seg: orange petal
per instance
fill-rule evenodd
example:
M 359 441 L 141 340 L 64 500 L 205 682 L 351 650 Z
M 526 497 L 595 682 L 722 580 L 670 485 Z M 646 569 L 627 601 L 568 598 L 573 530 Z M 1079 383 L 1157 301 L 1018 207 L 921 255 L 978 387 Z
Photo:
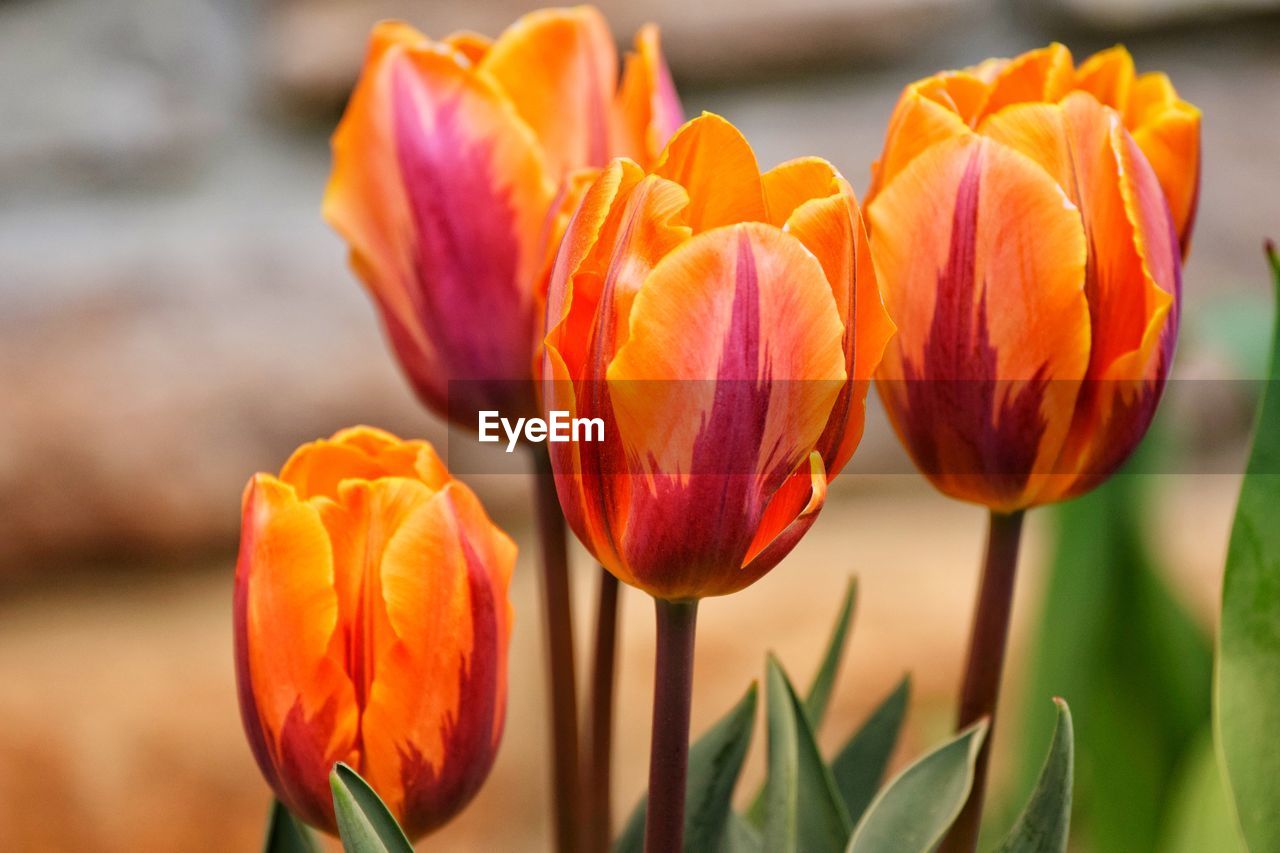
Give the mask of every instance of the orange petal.
M 822 431 L 845 375 L 840 341 L 843 330 L 831 291 L 819 264 L 798 241 L 770 225 L 747 223 L 702 233 L 679 246 L 659 263 L 641 288 L 632 309 L 629 338 L 609 367 L 608 380 L 619 436 L 627 454 L 645 473 L 635 476 L 625 521 L 625 560 L 638 585 L 658 596 L 677 598 L 722 594 L 734 581 L 723 573 L 742 565 L 770 498 L 810 452 Z M 711 527 L 701 521 L 712 507 L 734 509 Z M 783 322 L 761 323 L 765 317 L 785 318 Z
M 1056 101 L 1069 91 L 1074 81 L 1075 72 L 1071 54 L 1066 47 L 1058 43 L 1054 43 L 1049 46 L 1028 52 L 1012 60 L 997 73 L 992 83 L 990 95 L 984 107 L 983 115 L 990 115 L 1011 104 L 1027 102 Z
M 619 137 L 619 153 L 647 166 L 655 161 L 673 134 L 684 122 L 683 111 L 660 46 L 657 26 L 646 25 L 637 32 L 634 52 L 627 54 L 618 99 L 619 119 L 621 126 Z
M 1133 59 L 1125 47 L 1117 45 L 1109 49 L 1096 53 L 1082 63 L 1076 73 L 1075 88 L 1090 93 L 1104 105 L 1114 108 L 1123 116 L 1126 112 L 1135 77 L 1135 69 Z
M 755 156 L 748 142 L 732 124 L 718 115 L 704 113 L 680 128 L 671 139 L 652 171 L 681 185 L 687 190 L 690 200 L 685 219 L 695 233 L 724 225 L 750 221 L 765 222 L 767 218 L 760 173 Z
M 835 193 L 825 198 L 814 198 L 798 206 L 787 220 L 784 230 L 801 241 L 819 259 L 832 290 L 844 327 L 842 343 L 847 379 L 833 407 L 831 417 L 818 444 L 828 476 L 834 478 L 852 456 L 861 438 L 865 419 L 865 399 L 871 378 L 879 365 L 885 346 L 896 330 L 882 301 L 862 214 L 847 182 L 833 170 Z
M 358 760 L 358 709 L 352 684 L 331 649 L 339 629 L 339 607 L 333 584 L 333 558 L 326 531 L 315 508 L 298 500 L 292 488 L 269 475 L 257 475 L 246 489 L 240 552 L 236 573 L 235 612 L 237 674 L 242 716 L 255 756 L 278 796 L 303 818 L 318 826 L 333 828 L 332 806 L 325 794 L 328 772 L 335 760 Z
M 809 200 L 826 198 L 842 192 L 843 179 L 830 163 L 818 157 L 803 157 L 783 163 L 763 174 L 761 180 L 769 224 L 782 227 L 796 209 Z
M 868 202 L 916 157 L 929 148 L 947 139 L 968 134 L 970 126 L 947 93 L 947 84 L 936 77 L 906 87 L 895 109 L 887 129 L 883 153 L 874 170 L 873 179 L 866 195 Z M 985 86 L 970 75 L 959 73 L 953 77 L 969 82 L 956 84 L 960 91 L 976 90 L 985 93 Z
M 376 297 L 394 347 L 419 394 L 440 409 L 450 408 L 448 381 L 473 379 L 517 383 L 528 374 L 536 324 L 533 280 L 542 262 L 542 227 L 553 193 L 536 141 L 502 94 L 454 51 L 425 42 L 410 44 L 400 40 L 385 48 L 376 31 L 366 67 L 334 139 L 334 171 L 325 197 L 325 217 L 351 244 L 353 265 Z M 465 419 L 471 400 L 462 400 L 457 417 Z
M 826 472 L 820 452 L 814 451 L 788 479 L 780 490 L 771 499 L 740 573 L 740 588 L 744 588 L 760 578 L 786 557 L 813 524 L 825 503 L 828 480 L 835 475 Z
M 1187 254 L 1198 201 L 1201 165 L 1200 160 L 1200 111 L 1192 105 L 1180 101 L 1174 106 L 1158 114 L 1132 132 L 1133 137 L 1153 169 L 1168 203 L 1179 238 L 1182 256 Z
M 487 54 L 493 43 L 491 39 L 481 34 L 469 31 L 460 31 L 446 37 L 443 42 L 465 57 L 474 66 L 479 65 Z
M 545 152 L 551 174 L 558 179 L 579 168 L 605 166 L 611 153 L 610 114 L 617 83 L 617 57 L 613 38 L 602 15 L 590 5 L 566 9 L 543 9 L 524 15 L 500 35 L 478 67 L 495 79 L 526 123 L 532 128 Z
M 918 465 L 943 492 L 1005 510 L 1024 505 L 1038 484 L 1031 475 L 1046 470 L 1056 457 L 1070 422 L 1077 384 L 1084 375 L 1089 355 L 1089 314 L 1084 292 L 1085 242 L 1078 212 L 1054 180 L 1035 162 L 1003 145 L 973 137 L 946 141 L 920 156 L 868 206 L 877 269 L 885 282 L 886 306 L 899 331 L 887 347 L 878 383 L 893 423 Z

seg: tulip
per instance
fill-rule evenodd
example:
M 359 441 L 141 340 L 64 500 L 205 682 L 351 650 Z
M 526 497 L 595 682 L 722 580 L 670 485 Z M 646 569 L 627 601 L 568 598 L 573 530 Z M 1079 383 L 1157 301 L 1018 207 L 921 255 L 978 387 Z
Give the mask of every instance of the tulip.
M 625 158 L 613 162 L 588 189 L 566 232 L 550 281 L 543 379 L 548 407 L 606 421 L 605 441 L 550 444 L 560 498 L 572 528 L 601 563 L 621 580 L 662 599 L 685 600 L 727 594 L 753 583 L 787 554 L 821 509 L 828 481 L 849 460 L 861 436 L 867 385 L 893 328 L 882 306 L 859 209 L 849 185 L 831 165 L 815 157 L 792 161 L 761 175 L 747 140 L 726 120 L 708 113 L 680 128 L 650 173 Z
M 775 566 L 796 544 L 823 506 L 828 482 L 850 458 L 862 433 L 866 389 L 893 327 L 881 303 L 861 214 L 848 184 L 831 165 L 817 158 L 797 159 L 761 175 L 749 144 L 731 124 L 708 113 L 678 129 L 650 171 L 628 159 L 615 160 L 591 184 L 567 227 L 549 282 L 542 376 L 544 406 L 605 422 L 604 439 L 549 445 L 558 493 L 571 527 L 596 558 L 617 578 L 656 597 L 658 640 L 646 847 L 651 852 L 681 849 L 696 601 L 745 588 Z
M 412 839 L 444 824 L 472 798 L 490 771 L 505 716 L 507 655 L 512 617 L 507 592 L 516 550 L 511 540 L 489 520 L 473 492 L 449 474 L 429 444 L 361 427 L 298 448 L 278 476 L 258 473 L 245 489 L 234 599 L 235 662 L 242 720 L 255 759 L 276 796 L 297 816 L 333 834 L 336 830 L 328 778 L 335 761 L 347 762 L 375 788 Z
M 1170 367 L 1178 326 L 1182 265 L 1194 219 L 1199 173 L 1199 110 L 1180 99 L 1164 74 L 1135 75 L 1133 60 L 1121 46 L 1098 54 L 1076 68 L 1066 47 L 1056 44 L 1011 60 L 991 60 L 964 71 L 942 73 L 908 86 L 895 109 L 868 196 L 867 212 L 874 253 L 890 315 L 902 330 L 885 353 L 876 381 L 892 423 L 916 464 L 942 493 L 990 508 L 988 540 L 962 692 L 958 728 L 994 714 L 1002 671 L 1024 509 L 1077 496 L 1099 485 L 1129 457 L 1152 421 Z M 970 799 L 941 847 L 943 853 L 969 853 L 976 848 L 989 756 L 984 747 L 977 760 Z
M 948 72 L 908 86 L 892 118 L 867 205 L 869 228 L 889 312 L 902 331 L 888 347 L 877 379 L 890 418 L 916 463 L 942 492 L 1007 513 L 1076 496 L 1098 485 L 1130 455 L 1151 421 L 1169 369 L 1178 328 L 1181 252 L 1189 237 L 1198 173 L 1198 112 L 1176 96 L 1164 75 L 1134 77 L 1132 61 L 1122 47 L 1103 52 L 1074 70 L 1067 48 L 1056 44 L 1010 61 L 991 61 L 965 71 Z
M 531 380 L 546 272 L 585 169 L 597 169 L 618 154 L 649 162 L 681 121 L 680 108 L 653 26 L 642 28 L 619 84 L 615 46 L 605 21 L 593 7 L 540 10 L 522 17 L 493 42 L 473 33 L 458 33 L 435 42 L 403 23 L 383 22 L 373 30 L 362 74 L 333 140 L 333 171 L 324 201 L 324 216 L 349 244 L 351 265 L 376 301 L 390 342 L 414 390 L 429 407 L 466 427 L 474 427 L 477 410 L 499 410 L 516 417 L 535 411 Z

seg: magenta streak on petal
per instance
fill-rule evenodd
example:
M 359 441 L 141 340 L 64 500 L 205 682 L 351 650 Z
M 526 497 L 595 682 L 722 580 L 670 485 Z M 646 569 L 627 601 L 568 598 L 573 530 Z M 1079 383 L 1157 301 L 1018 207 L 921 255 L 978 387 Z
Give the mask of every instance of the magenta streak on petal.
M 523 247 L 515 229 L 520 215 L 494 162 L 496 142 L 479 138 L 466 127 L 461 111 L 461 91 L 427 90 L 416 81 L 407 67 L 396 67 L 393 85 L 393 110 L 397 156 L 413 220 L 416 276 L 409 293 L 423 334 L 441 362 L 413 379 L 434 387 L 423 396 L 446 397 L 448 380 L 490 380 L 492 385 L 469 381 L 461 392 L 476 399 L 458 401 L 462 408 L 520 409 L 510 414 L 524 415 L 532 411 L 531 364 L 535 326 L 531 284 L 520 280 Z M 403 330 L 391 328 L 393 338 L 403 337 Z M 468 419 L 474 412 L 462 411 L 459 419 Z
M 489 573 L 464 530 L 458 527 L 459 542 L 465 558 L 472 617 L 472 646 L 470 654 L 461 658 L 458 666 L 459 698 L 456 714 L 442 721 L 443 763 L 433 767 L 414 742 L 404 741 L 400 744 L 401 777 L 404 791 L 404 826 L 410 837 L 417 837 L 445 823 L 468 803 L 481 787 L 493 763 L 505 715 L 505 708 L 498 703 L 498 682 L 503 675 L 500 669 L 505 652 L 498 624 L 498 607 Z
M 759 283 L 756 262 L 748 232 L 740 229 L 729 328 L 721 349 L 710 409 L 704 413 L 692 450 L 692 469 L 683 480 L 677 472 L 655 473 L 652 490 L 639 484 L 633 491 L 627 536 L 628 561 L 638 577 L 675 597 L 722 593 L 732 588 L 769 500 L 800 460 L 780 457 L 780 436 L 770 448 L 763 446 L 772 393 L 770 357 L 762 348 Z M 705 392 L 703 383 L 688 382 L 691 393 Z
M 986 308 L 985 283 L 980 294 L 976 280 L 976 252 L 981 174 L 981 148 L 972 153 L 957 191 L 947 263 L 938 273 L 936 300 L 922 367 L 907 360 L 904 365 L 907 405 L 904 425 L 915 461 L 927 474 L 978 475 L 997 498 L 1013 499 L 1022 492 L 1033 470 L 1046 424 L 1040 408 L 1046 384 L 1043 364 L 1028 381 L 1013 382 L 999 378 L 997 352 L 990 340 Z M 1003 389 L 1003 403 L 996 409 Z

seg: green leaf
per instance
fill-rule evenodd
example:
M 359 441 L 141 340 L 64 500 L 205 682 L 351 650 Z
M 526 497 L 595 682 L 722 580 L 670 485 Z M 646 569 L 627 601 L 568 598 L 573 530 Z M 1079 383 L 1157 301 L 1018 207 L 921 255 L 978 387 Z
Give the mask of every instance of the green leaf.
M 841 608 L 818 670 L 804 700 L 804 709 L 811 726 L 815 732 L 820 728 L 826 713 L 846 646 L 855 605 L 857 588 L 856 578 L 849 578 Z
M 741 816 L 736 813 L 731 813 L 727 825 L 725 834 L 719 849 L 720 853 L 765 853 L 762 835 Z
M 1229 545 L 1223 587 L 1216 676 L 1216 731 L 1226 775 L 1239 823 L 1249 848 L 1257 852 L 1280 850 L 1280 800 L 1275 787 L 1280 775 L 1280 623 L 1280 445 L 1280 319 L 1278 315 L 1267 386 L 1264 393 Z M 1280 258 L 1269 243 L 1268 252 L 1280 296 Z
M 1222 775 L 1214 745 L 1211 725 L 1206 725 L 1176 777 L 1173 796 L 1158 849 L 1163 853 L 1248 853 L 1243 843 Z
M 273 800 L 267 831 L 263 847 L 263 853 L 318 853 L 310 832 L 279 800 Z
M 832 763 L 832 770 L 835 782 L 852 820 L 856 825 L 882 784 L 885 771 L 898 739 L 910 697 L 910 677 L 905 675 L 892 692 L 880 704 L 837 754 Z
M 1070 711 L 1066 703 L 1060 699 L 1054 699 L 1058 714 L 1052 742 L 1035 790 L 1030 800 L 1010 833 L 999 847 L 996 853 L 1066 853 L 1070 823 L 1073 781 L 1073 729 Z
M 412 853 L 412 847 L 397 823 L 375 791 L 350 767 L 339 761 L 329 775 L 337 823 L 344 850 L 348 853 Z
M 804 710 L 791 684 L 777 660 L 771 655 L 768 660 L 766 685 L 768 746 L 767 773 L 764 801 L 764 847 L 771 853 L 840 853 L 853 825 L 829 770 L 823 761 Z
M 687 781 L 684 849 L 693 853 L 722 849 L 749 852 L 750 848 L 741 846 L 725 848 L 720 847 L 732 832 L 731 799 L 750 744 L 758 696 L 758 686 L 753 683 L 743 698 L 723 717 L 691 746 Z M 647 798 L 645 796 L 633 811 L 613 849 L 617 853 L 638 853 L 643 850 Z
M 1043 744 L 1050 740 L 1056 715 L 1043 696 L 1070 696 L 1073 718 L 1088 722 L 1075 732 L 1074 764 L 1077 778 L 1085 780 L 1074 793 L 1072 842 L 1093 853 L 1156 853 L 1176 772 L 1196 736 L 1209 720 L 1212 651 L 1209 637 L 1168 588 L 1167 573 L 1154 557 L 1143 533 L 1151 528 L 1147 507 L 1148 486 L 1162 483 L 1160 475 L 1147 477 L 1121 471 L 1095 491 L 1052 510 L 1057 522 L 1055 550 L 1041 611 L 1030 623 L 1037 626 L 1020 705 L 1024 726 L 1010 753 L 1019 757 L 1018 781 L 1006 801 L 1004 814 L 989 816 L 990 846 L 1000 839 L 1033 788 L 1041 768 Z M 1169 470 L 1150 458 L 1162 437 L 1153 433 L 1139 450 L 1135 470 Z
M 851 577 L 847 584 L 845 594 L 820 665 L 804 701 L 804 710 L 812 730 L 816 733 L 824 719 L 834 687 L 836 677 L 847 643 L 855 605 L 857 588 L 856 579 Z M 765 821 L 765 789 L 763 784 L 753 798 L 746 815 L 748 822 L 758 830 L 763 828 Z
M 928 853 L 940 840 L 959 814 L 971 790 L 975 763 L 989 727 L 983 719 L 905 769 L 882 790 L 868 808 L 849 842 L 846 853 Z

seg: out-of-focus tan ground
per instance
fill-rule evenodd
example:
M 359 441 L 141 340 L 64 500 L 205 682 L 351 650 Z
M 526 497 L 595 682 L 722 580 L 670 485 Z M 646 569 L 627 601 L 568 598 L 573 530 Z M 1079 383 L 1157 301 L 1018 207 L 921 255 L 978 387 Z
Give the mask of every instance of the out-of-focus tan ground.
M 239 727 L 229 649 L 230 553 L 223 560 L 201 565 L 171 564 L 164 574 L 79 580 L 65 590 L 8 601 L 0 609 L 0 849 L 20 851 L 216 851 L 256 849 L 269 796 L 254 767 Z M 847 575 L 857 574 L 860 585 L 855 631 L 822 741 L 829 750 L 906 671 L 912 674 L 915 693 L 899 762 L 945 734 L 965 643 L 984 519 L 978 510 L 942 499 L 913 479 L 861 480 L 840 493 L 803 544 L 773 573 L 741 595 L 703 602 L 699 629 L 693 730 L 710 725 L 761 672 L 765 650 L 776 651 L 802 685 L 813 673 Z M 524 547 L 512 590 L 518 617 L 513 642 L 509 715 L 503 746 L 487 786 L 460 818 L 421 847 L 433 850 L 541 851 L 548 847 L 547 741 L 537 589 L 528 530 L 517 517 L 504 518 Z M 1228 476 L 1169 477 L 1155 538 L 1174 575 L 1180 596 L 1206 623 L 1211 617 L 1236 480 Z M 615 812 L 621 820 L 645 782 L 652 671 L 652 615 L 648 600 L 630 590 L 624 593 L 617 728 Z M 1042 515 L 1030 522 L 1013 645 L 1015 686 L 1020 643 L 1036 610 L 1049 530 Z M 581 553 L 575 576 L 579 625 L 589 618 L 594 590 L 592 567 Z M 743 791 L 759 780 L 763 735 L 758 732 Z

